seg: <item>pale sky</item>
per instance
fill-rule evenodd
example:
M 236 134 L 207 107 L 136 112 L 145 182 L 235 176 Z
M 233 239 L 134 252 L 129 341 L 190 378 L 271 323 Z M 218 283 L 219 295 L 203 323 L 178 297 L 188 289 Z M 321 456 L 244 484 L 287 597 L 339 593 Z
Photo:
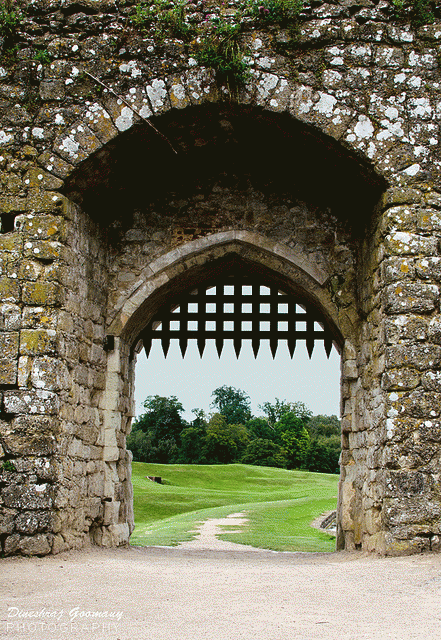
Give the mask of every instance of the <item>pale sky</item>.
M 262 415 L 257 406 L 266 401 L 273 402 L 276 397 L 282 400 L 303 402 L 316 414 L 339 415 L 340 377 L 340 357 L 334 347 L 328 361 L 322 344 L 317 341 L 311 360 L 308 359 L 305 342 L 298 342 L 292 361 L 286 344 L 280 342 L 274 361 L 271 355 L 268 343 L 262 340 L 256 361 L 249 341 L 244 341 L 238 361 L 234 353 L 232 341 L 226 340 L 220 360 L 217 354 L 214 342 L 208 340 L 202 360 L 197 349 L 196 341 L 190 340 L 183 360 L 177 340 L 172 340 L 167 358 L 164 358 L 159 340 L 154 340 L 148 360 L 143 350 L 138 356 L 136 370 L 135 391 L 136 411 L 137 417 L 144 412 L 142 403 L 148 395 L 176 396 L 186 409 L 184 416 L 187 420 L 194 419 L 192 409 L 199 408 L 210 412 L 211 394 L 214 389 L 223 385 L 236 387 L 248 393 L 251 399 L 251 407 L 254 415 Z

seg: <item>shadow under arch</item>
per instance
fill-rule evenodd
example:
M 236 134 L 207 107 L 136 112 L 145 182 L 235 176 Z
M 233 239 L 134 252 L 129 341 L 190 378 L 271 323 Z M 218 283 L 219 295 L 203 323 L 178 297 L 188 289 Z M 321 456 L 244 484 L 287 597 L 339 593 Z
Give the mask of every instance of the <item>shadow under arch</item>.
M 170 110 L 152 119 L 157 127 L 171 142 L 178 151 L 176 156 L 163 139 L 144 123 L 135 124 L 89 157 L 74 170 L 66 180 L 62 191 L 104 227 L 129 225 L 133 211 L 145 209 L 147 203 L 162 203 L 165 198 L 184 199 L 190 194 L 206 194 L 208 190 L 226 186 L 245 193 L 250 186 L 264 194 L 285 192 L 316 210 L 325 210 L 331 215 L 349 224 L 358 238 L 369 224 L 375 204 L 387 185 L 385 179 L 378 175 L 368 160 L 315 127 L 300 121 L 287 113 L 275 113 L 258 106 L 220 102 Z M 182 213 L 178 205 L 176 214 Z

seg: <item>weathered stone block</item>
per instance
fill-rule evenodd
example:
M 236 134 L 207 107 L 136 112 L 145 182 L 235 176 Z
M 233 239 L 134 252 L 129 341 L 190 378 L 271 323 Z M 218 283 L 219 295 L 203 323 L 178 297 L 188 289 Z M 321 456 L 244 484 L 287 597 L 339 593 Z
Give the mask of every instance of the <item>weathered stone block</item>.
M 55 191 L 41 191 L 33 190 L 28 196 L 26 204 L 26 208 L 34 214 L 47 213 L 54 213 L 55 215 L 62 212 L 63 208 L 63 196 Z
M 90 129 L 98 138 L 103 144 L 107 143 L 118 135 L 118 129 L 115 127 L 109 114 L 103 107 L 101 104 L 96 102 L 90 105 L 89 104 L 85 115 L 85 119 Z
M 438 444 L 441 443 L 441 422 L 438 420 L 434 420 L 421 420 L 416 423 L 418 438 L 413 439 L 416 441 L 418 440 L 424 445 L 425 442 L 433 442 Z
M 16 384 L 17 380 L 18 359 L 19 337 L 19 332 L 2 332 L 0 335 L 0 384 L 7 385 Z
M 22 212 L 26 210 L 26 200 L 25 198 L 9 195 L 7 196 L 3 195 L 0 199 L 0 213 L 17 213 Z M 13 239 L 11 238 L 11 239 L 13 243 Z
M 53 536 L 49 534 L 37 534 L 33 536 L 25 537 L 21 538 L 18 548 L 23 555 L 46 555 L 51 552 L 51 547 Z
M 348 360 L 344 362 L 342 372 L 343 377 L 347 379 L 351 379 L 352 380 L 357 378 L 359 374 L 358 371 L 357 365 L 355 360 Z
M 14 522 L 17 512 L 16 510 L 0 507 L 0 536 L 13 533 L 14 529 Z
M 441 281 L 441 257 L 437 256 L 428 256 L 428 257 L 417 259 L 415 262 L 415 269 L 417 274 L 420 278 L 431 279 L 437 281 Z
M 406 525 L 432 521 L 441 516 L 441 504 L 420 495 L 418 497 L 394 498 L 390 498 L 385 502 L 384 513 L 385 520 L 387 525 L 392 526 Z
M 384 324 L 386 342 L 390 344 L 395 344 L 400 342 L 403 340 L 410 340 L 416 342 L 422 341 L 427 338 L 428 324 L 428 319 L 423 317 L 399 315 L 392 319 L 385 319 Z
M 104 507 L 103 525 L 108 525 L 117 524 L 119 519 L 120 501 L 113 501 L 111 502 L 105 502 Z
M 438 315 L 433 317 L 428 326 L 428 336 L 431 341 L 438 344 L 441 344 L 441 319 Z
M 47 481 L 54 482 L 58 479 L 58 475 L 60 471 L 60 463 L 55 459 L 48 456 L 44 457 L 32 455 L 34 456 L 17 458 L 14 461 L 14 465 L 18 473 L 24 474 L 28 477 L 33 476 L 40 481 Z M 32 427 L 26 433 L 39 436 L 43 434 L 39 431 L 40 423 L 31 431 Z M 52 429 L 52 435 L 57 432 L 52 427 Z M 17 423 L 17 418 L 13 421 Z
M 102 143 L 99 140 L 86 124 L 80 121 L 76 123 L 65 132 L 60 135 L 55 142 L 53 147 L 56 153 L 71 164 L 76 165 L 83 161 L 93 152 L 102 147 Z
M 405 312 L 416 313 L 423 313 L 434 310 L 436 304 L 439 298 L 439 289 L 437 285 L 433 285 L 422 283 L 411 283 L 404 282 L 396 284 L 390 285 L 385 288 L 383 295 L 383 302 L 386 313 L 397 314 Z
M 381 267 L 382 273 L 382 278 L 385 283 L 391 283 L 408 278 L 413 278 L 415 273 L 415 268 L 412 259 L 401 257 L 391 257 L 384 260 Z
M 13 331 L 19 329 L 21 326 L 21 310 L 18 305 L 8 304 L 0 304 L 0 330 Z
M 53 555 L 60 553 L 69 549 L 68 545 L 65 541 L 63 537 L 60 533 L 56 533 L 58 534 L 54 536 L 51 553 L 52 552 Z
M 421 380 L 423 386 L 426 390 L 430 391 L 434 391 L 441 392 L 441 372 L 437 371 L 427 371 L 422 375 Z
M 21 251 L 22 245 L 22 238 L 17 234 L 0 234 L 0 251 L 5 252 L 14 253 L 18 255 Z
M 15 519 L 15 526 L 17 531 L 27 535 L 31 535 L 39 531 L 45 531 L 49 530 L 51 526 L 52 516 L 49 511 L 23 511 Z
M 38 282 L 28 282 L 23 284 L 22 297 L 24 304 L 33 305 L 57 306 L 60 302 L 61 287 L 56 283 L 52 282 Z
M 20 288 L 18 280 L 7 277 L 0 277 L 0 300 L 4 303 L 8 302 L 11 303 L 15 303 L 19 302 L 20 298 Z
M 410 344 L 401 344 L 387 347 L 386 352 L 386 368 L 394 368 L 404 366 L 410 366 L 422 371 L 429 369 L 438 368 L 441 366 L 441 347 L 437 345 L 430 345 L 424 344 L 420 345 Z
M 65 94 L 65 85 L 63 80 L 59 79 L 60 80 L 55 79 L 46 81 L 41 82 L 39 90 L 40 96 L 43 101 L 59 101 L 63 99 Z
M 51 329 L 46 330 L 42 329 L 34 330 L 26 330 L 28 329 L 20 331 L 20 354 L 25 355 L 35 355 L 54 354 L 56 350 L 56 332 Z
M 417 216 L 415 208 L 408 206 L 393 206 L 386 210 L 383 216 L 382 225 L 385 230 L 391 231 L 391 237 L 393 237 L 398 228 L 401 232 L 408 231 L 414 231 L 416 223 L 416 218 Z
M 58 434 L 59 425 L 57 419 L 53 417 L 49 418 L 42 415 L 20 415 L 15 417 L 11 422 L 0 422 L 0 436 L 3 442 L 4 447 L 9 454 L 16 456 L 44 456 L 49 455 L 55 452 L 57 447 L 56 435 Z M 36 474 L 40 475 L 40 458 L 35 460 Z M 21 469 L 21 462 L 16 461 L 16 465 L 17 471 Z M 25 472 L 29 474 L 29 469 Z
M 51 487 L 49 484 L 37 484 L 35 485 L 12 485 L 4 489 L 2 493 L 4 503 L 6 507 L 13 508 L 17 508 L 24 510 L 48 509 L 52 507 Z
M 436 192 L 437 191 L 430 191 L 424 195 L 424 200 L 427 206 L 439 209 L 441 209 L 441 194 Z
M 418 211 L 417 222 L 417 229 L 423 231 L 429 232 L 434 231 L 441 231 L 441 212 L 434 209 L 424 209 Z
M 4 405 L 6 413 L 17 414 L 28 414 L 33 415 L 37 414 L 50 415 L 57 413 L 59 406 L 59 400 L 56 394 L 46 390 L 38 389 L 39 390 L 13 391 L 5 391 L 4 396 Z
M 62 216 L 46 215 L 39 215 L 30 217 L 22 216 L 21 229 L 27 241 L 38 240 L 65 240 L 66 236 L 66 224 Z M 38 169 L 34 171 L 38 172 Z
M 393 404 L 397 409 L 399 415 L 409 415 L 416 418 L 431 418 L 438 417 L 441 411 L 441 394 L 434 392 L 428 392 L 420 388 L 411 392 L 408 396 L 400 398 L 395 402 Z
M 385 372 L 382 377 L 382 387 L 386 390 L 390 391 L 395 390 L 403 391 L 412 389 L 418 386 L 420 382 L 420 375 L 414 368 L 404 368 L 400 369 L 392 369 Z
M 381 201 L 381 206 L 385 208 L 395 205 L 404 204 L 415 204 L 420 202 L 422 198 L 421 192 L 410 187 L 390 187 L 383 195 Z
M 67 177 L 73 169 L 73 166 L 69 163 L 62 159 L 54 153 L 50 151 L 46 151 L 40 155 L 37 162 L 49 172 L 58 177 L 63 179 Z
M 65 247 L 59 241 L 43 240 L 33 240 L 25 243 L 25 248 L 24 255 L 29 258 L 37 259 L 43 261 L 53 261 L 63 259 L 65 252 Z M 61 278 L 62 270 L 60 266 L 57 266 L 58 278 Z
M 31 381 L 34 388 L 43 389 L 50 391 L 56 391 L 67 388 L 69 384 L 69 373 L 67 368 L 63 361 L 58 359 L 47 356 L 40 357 L 36 357 L 33 361 L 31 373 Z
M 21 263 L 19 269 L 19 273 L 18 273 L 20 280 L 32 281 L 36 281 L 41 275 L 43 273 L 44 267 L 41 263 L 34 260 L 24 259 Z
M 405 231 L 395 231 L 387 235 L 384 244 L 386 255 L 436 255 L 438 240 L 434 237 L 428 237 Z
M 28 188 L 29 189 L 36 189 L 55 190 L 61 188 L 63 185 L 63 181 L 40 168 L 36 167 L 37 168 L 31 168 L 24 177 L 24 181 Z M 20 216 L 21 220 L 20 228 L 24 231 L 27 236 L 29 232 L 32 234 L 32 228 L 35 227 L 35 232 L 38 225 L 31 219 L 24 216 Z M 43 231 L 40 227 L 41 233 Z
M 24 307 L 22 315 L 22 329 L 53 330 L 58 326 L 58 312 L 52 308 L 42 307 Z M 26 338 L 26 343 L 30 340 L 32 344 L 32 340 L 28 335 Z M 53 337 L 54 339 L 55 333 L 48 335 Z
M 14 554 L 18 552 L 19 545 L 21 538 L 20 534 L 15 533 L 5 538 L 4 543 L 4 552 L 6 556 Z

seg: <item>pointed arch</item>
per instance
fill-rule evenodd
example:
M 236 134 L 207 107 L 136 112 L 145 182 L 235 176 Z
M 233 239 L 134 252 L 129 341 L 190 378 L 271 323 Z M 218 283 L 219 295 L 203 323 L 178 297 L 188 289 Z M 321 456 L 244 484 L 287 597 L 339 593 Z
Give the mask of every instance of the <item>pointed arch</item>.
M 244 230 L 230 230 L 224 232 L 212 234 L 185 244 L 162 255 L 146 266 L 135 284 L 119 300 L 108 328 L 108 333 L 123 338 L 126 342 L 131 343 L 154 315 L 165 300 L 195 283 L 201 284 L 214 275 L 219 275 L 228 263 L 228 256 L 237 256 L 250 271 L 270 274 L 271 279 L 284 283 L 288 290 L 299 293 L 324 315 L 331 327 L 335 343 L 341 347 L 345 328 L 340 326 L 343 319 L 343 325 L 347 324 L 347 319 L 339 317 L 338 310 L 332 302 L 327 284 L 330 274 L 326 273 L 315 261 L 314 257 L 284 244 L 276 242 L 256 233 Z

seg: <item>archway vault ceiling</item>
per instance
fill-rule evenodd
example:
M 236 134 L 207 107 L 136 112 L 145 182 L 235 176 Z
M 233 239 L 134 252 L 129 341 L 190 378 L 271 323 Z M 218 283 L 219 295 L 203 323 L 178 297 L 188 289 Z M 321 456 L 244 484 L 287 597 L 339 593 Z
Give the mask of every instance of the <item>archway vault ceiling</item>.
M 310 208 L 324 210 L 339 219 L 349 222 L 357 236 L 368 224 L 374 206 L 387 184 L 369 166 L 333 139 L 285 114 L 267 112 L 258 107 L 221 103 L 170 111 L 155 119 L 155 124 L 170 140 L 178 151 L 176 156 L 167 144 L 146 125 L 138 125 L 123 134 L 85 161 L 66 181 L 64 192 L 105 227 L 129 224 L 134 211 L 146 211 L 153 204 L 156 211 L 167 208 L 167 203 L 182 198 L 206 195 L 214 190 L 226 188 L 243 197 L 251 190 L 258 191 L 266 197 L 282 194 L 296 202 L 306 203 Z

